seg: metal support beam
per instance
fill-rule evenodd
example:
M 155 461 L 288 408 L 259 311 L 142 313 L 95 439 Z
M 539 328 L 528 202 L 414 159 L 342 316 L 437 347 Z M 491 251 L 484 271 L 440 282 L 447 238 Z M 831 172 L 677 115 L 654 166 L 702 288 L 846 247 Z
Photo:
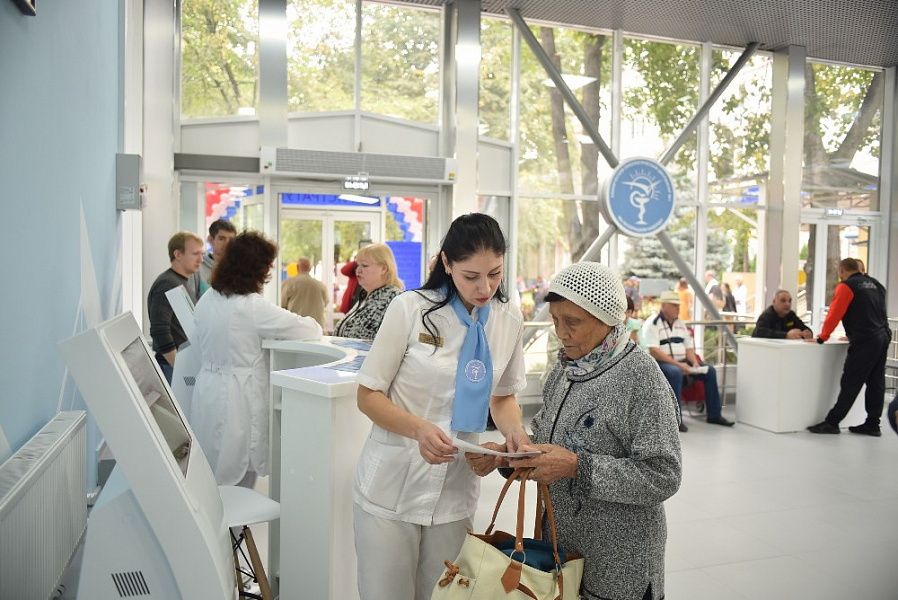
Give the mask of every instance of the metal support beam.
M 599 261 L 602 249 L 604 246 L 618 230 L 614 224 L 610 224 L 602 233 L 590 246 L 581 257 L 579 261 Z
M 689 266 L 685 261 L 677 250 L 671 239 L 665 231 L 657 233 L 657 237 L 667 252 L 669 256 L 693 288 L 695 296 L 712 316 L 714 320 L 723 320 L 719 312 Z M 723 329 L 734 348 L 738 345 L 734 333 L 727 328 Z
M 590 122 L 588 116 L 582 106 L 568 86 L 540 44 L 531 31 L 518 10 L 513 8 L 508 8 L 507 12 L 515 24 L 521 35 L 554 83 L 556 87 L 561 93 L 563 97 L 580 122 L 584 130 L 596 145 L 602 155 L 611 168 L 615 168 L 619 163 L 618 159 L 607 145 L 595 126 Z
M 760 45 L 756 42 L 751 42 L 727 74 L 692 118 L 671 146 L 659 160 L 662 165 L 666 165 L 671 160 L 709 111 L 712 106 L 735 78 Z

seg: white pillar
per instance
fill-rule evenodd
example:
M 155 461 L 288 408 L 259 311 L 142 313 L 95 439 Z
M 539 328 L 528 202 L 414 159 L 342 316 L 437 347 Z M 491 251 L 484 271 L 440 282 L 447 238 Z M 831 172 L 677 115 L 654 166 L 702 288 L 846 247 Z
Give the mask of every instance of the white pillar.
M 773 84 L 768 192 L 769 209 L 766 213 L 767 232 L 766 251 L 765 286 L 760 292 L 765 301 L 773 290 L 780 288 L 788 290 L 795 296 L 798 288 L 798 265 L 802 175 L 802 166 L 804 151 L 804 116 L 806 48 L 798 46 L 789 46 L 786 50 L 774 53 L 773 68 Z
M 479 0 L 457 0 L 457 25 L 454 51 L 456 77 L 455 82 L 455 121 L 456 125 L 454 155 L 458 162 L 458 177 L 455 185 L 452 214 L 454 217 L 477 210 L 478 180 L 477 182 L 479 123 L 479 88 L 481 53 L 480 36 L 480 12 L 481 8 Z

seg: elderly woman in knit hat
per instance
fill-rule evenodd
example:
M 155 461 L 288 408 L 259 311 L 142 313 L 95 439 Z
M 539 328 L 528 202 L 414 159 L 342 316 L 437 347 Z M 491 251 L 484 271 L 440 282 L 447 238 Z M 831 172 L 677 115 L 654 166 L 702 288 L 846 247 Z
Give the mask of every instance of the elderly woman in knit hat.
M 594 262 L 579 262 L 564 269 L 551 281 L 547 300 L 558 337 L 564 345 L 543 390 L 544 406 L 532 421 L 532 446 L 544 452 L 536 457 L 510 460 L 511 467 L 533 467 L 531 478 L 549 485 L 558 531 L 558 544 L 567 552 L 575 552 L 587 557 L 580 593 L 584 599 L 657 600 L 664 597 L 664 566 L 666 522 L 662 503 L 678 490 L 681 478 L 681 460 L 675 399 L 656 362 L 629 339 L 624 321 L 627 303 L 620 277 L 609 268 Z M 468 463 L 481 476 L 501 465 L 498 458 L 469 454 Z

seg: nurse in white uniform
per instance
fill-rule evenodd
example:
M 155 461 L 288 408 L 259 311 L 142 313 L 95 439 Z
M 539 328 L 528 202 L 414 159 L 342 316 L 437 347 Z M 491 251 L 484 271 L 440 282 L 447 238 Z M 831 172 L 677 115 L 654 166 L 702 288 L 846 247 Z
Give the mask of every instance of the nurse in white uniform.
M 321 326 L 312 317 L 302 317 L 268 302 L 259 294 L 269 277 L 277 254 L 277 246 L 258 233 L 247 230 L 231 241 L 223 258 L 217 262 L 211 281 L 211 288 L 198 302 L 195 313 L 197 335 L 202 352 L 203 364 L 195 385 L 189 421 L 215 475 L 218 484 L 252 487 L 257 476 L 269 474 L 269 384 L 270 372 L 267 355 L 262 348 L 262 339 L 321 339 Z
M 507 244 L 496 220 L 480 213 L 456 218 L 443 241 L 438 262 L 422 289 L 403 293 L 391 302 L 371 349 L 359 372 L 358 406 L 374 423 L 360 458 L 353 491 L 355 542 L 358 559 L 359 590 L 362 600 L 408 600 L 429 598 L 447 560 L 455 560 L 475 512 L 480 482 L 452 444 L 452 436 L 477 444 L 490 412 L 511 451 L 528 442 L 515 395 L 526 387 L 522 344 L 523 319 L 519 308 L 508 301 L 500 287 Z

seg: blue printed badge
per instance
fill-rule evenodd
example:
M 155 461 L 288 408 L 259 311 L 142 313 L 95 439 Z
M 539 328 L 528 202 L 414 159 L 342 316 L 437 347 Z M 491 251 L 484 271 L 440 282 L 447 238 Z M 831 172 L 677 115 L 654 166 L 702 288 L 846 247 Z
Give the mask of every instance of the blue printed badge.
M 476 359 L 472 359 L 466 363 L 465 370 L 465 375 L 468 380 L 474 383 L 477 383 L 484 379 L 486 372 L 486 368 L 483 362 Z
M 675 200 L 672 180 L 664 167 L 657 161 L 646 158 L 633 158 L 620 163 L 605 182 L 602 207 L 606 218 L 615 224 L 622 233 L 631 236 L 641 237 L 655 234 L 663 230 L 673 215 Z

